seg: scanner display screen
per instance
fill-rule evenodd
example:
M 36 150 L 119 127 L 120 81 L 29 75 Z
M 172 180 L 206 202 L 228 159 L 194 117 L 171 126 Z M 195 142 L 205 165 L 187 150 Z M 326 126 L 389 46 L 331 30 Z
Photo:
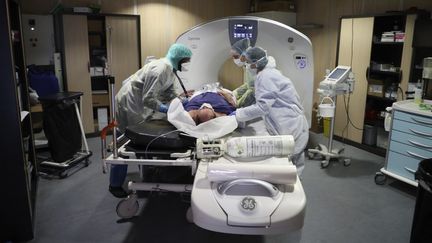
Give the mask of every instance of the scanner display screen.
M 331 79 L 340 79 L 341 76 L 345 73 L 347 69 L 344 69 L 338 68 L 336 69 L 332 72 L 328 78 Z
M 254 28 L 252 24 L 239 23 L 235 23 L 233 27 L 233 37 L 236 39 L 241 39 L 246 38 L 253 39 L 253 32 Z

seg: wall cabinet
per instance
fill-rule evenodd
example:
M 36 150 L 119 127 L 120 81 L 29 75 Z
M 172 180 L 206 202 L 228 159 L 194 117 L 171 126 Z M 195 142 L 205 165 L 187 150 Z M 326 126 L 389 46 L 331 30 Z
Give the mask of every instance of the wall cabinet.
M 411 68 L 413 32 L 417 14 L 394 13 L 368 17 L 341 17 L 337 61 L 338 65 L 344 65 L 351 66 L 356 78 L 354 93 L 349 96 L 340 97 L 337 105 L 335 127 L 335 134 L 356 143 L 365 145 L 374 152 L 384 155 L 387 144 L 388 133 L 384 131 L 384 124 L 385 108 L 391 106 L 393 102 L 401 99 L 408 87 Z
M 93 133 L 98 131 L 103 128 L 98 126 L 98 115 L 101 108 L 106 110 L 105 114 L 109 113 L 108 90 L 108 80 L 104 77 L 109 75 L 114 77 L 116 81 L 115 86 L 116 92 L 120 89 L 122 81 L 135 72 L 141 67 L 140 53 L 139 26 L 139 16 L 133 15 L 92 15 L 63 14 L 55 16 L 56 45 L 57 50 L 62 53 L 62 61 L 64 85 L 67 91 L 79 91 L 83 92 L 82 107 L 83 126 L 86 133 Z M 100 101 L 104 101 L 102 106 Z
M 31 240 L 34 235 L 34 212 L 38 180 L 37 173 L 37 166 L 35 153 L 30 110 L 28 86 L 26 75 L 26 69 L 22 36 L 20 7 L 16 1 L 10 0 L 2 0 L 0 4 L 0 52 L 2 56 L 0 60 L 0 114 L 2 114 L 0 144 L 2 151 L 0 162 L 0 193 L 2 200 L 2 205 L 0 209 L 0 242 L 19 242 Z

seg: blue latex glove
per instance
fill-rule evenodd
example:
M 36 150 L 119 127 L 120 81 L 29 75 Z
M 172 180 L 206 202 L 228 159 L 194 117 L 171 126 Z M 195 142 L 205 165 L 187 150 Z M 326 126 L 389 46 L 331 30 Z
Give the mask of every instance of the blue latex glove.
M 188 103 L 189 101 L 187 98 L 183 98 L 185 99 L 182 99 L 182 104 L 184 108 Z
M 167 113 L 168 109 L 168 106 L 164 104 L 161 104 L 159 108 L 159 112 L 166 113 Z
M 235 116 L 236 115 L 236 111 L 234 111 L 230 113 L 229 116 Z

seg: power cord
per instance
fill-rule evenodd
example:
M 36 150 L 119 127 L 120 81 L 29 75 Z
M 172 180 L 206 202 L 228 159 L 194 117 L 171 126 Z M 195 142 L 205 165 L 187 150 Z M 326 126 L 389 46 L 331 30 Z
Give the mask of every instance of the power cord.
M 363 129 L 358 127 L 353 123 L 351 119 L 348 111 L 349 109 L 350 98 L 350 94 L 348 94 L 348 102 L 346 102 L 345 97 L 344 95 L 344 101 L 345 109 L 347 117 L 347 126 L 348 124 L 348 123 L 352 125 L 355 129 L 362 131 L 363 131 Z
M 147 154 L 149 146 L 156 140 L 161 137 L 165 136 L 171 133 L 181 131 L 177 129 L 177 130 L 170 131 L 166 133 L 162 134 L 159 135 L 151 140 L 147 145 L 145 151 L 145 155 L 148 160 L 148 158 Z

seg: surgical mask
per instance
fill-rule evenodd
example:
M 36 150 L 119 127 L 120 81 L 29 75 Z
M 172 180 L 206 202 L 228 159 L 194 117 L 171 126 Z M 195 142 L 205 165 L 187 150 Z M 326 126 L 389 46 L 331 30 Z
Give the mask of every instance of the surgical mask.
M 240 67 L 244 66 L 245 62 L 241 61 L 241 58 L 236 58 L 238 59 L 233 59 L 234 63 L 239 67 Z
M 187 63 L 182 63 L 181 66 L 181 72 L 189 71 L 190 62 L 185 62 Z

